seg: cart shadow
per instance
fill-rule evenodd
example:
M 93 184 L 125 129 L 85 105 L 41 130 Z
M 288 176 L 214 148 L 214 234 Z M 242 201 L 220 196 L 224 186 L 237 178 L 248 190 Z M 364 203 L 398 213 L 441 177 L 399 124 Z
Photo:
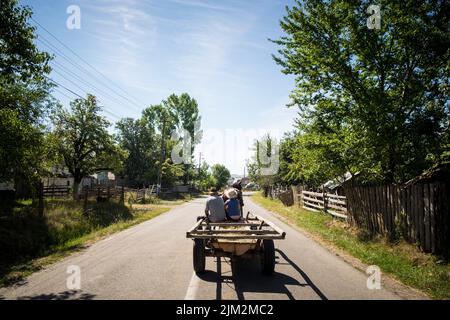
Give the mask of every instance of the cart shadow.
M 277 260 L 281 258 L 284 262 L 278 262 L 279 265 L 288 265 L 296 271 L 301 277 L 301 281 L 282 273 L 276 272 L 271 276 L 265 276 L 261 274 L 259 260 L 257 259 L 249 259 L 241 258 L 235 259 L 233 263 L 228 259 L 220 258 L 216 258 L 216 271 L 207 271 L 199 276 L 202 280 L 216 283 L 216 299 L 221 301 L 224 287 L 226 286 L 234 290 L 239 300 L 245 300 L 245 293 L 271 293 L 284 295 L 290 300 L 295 300 L 295 298 L 287 286 L 309 287 L 317 296 L 320 300 L 327 300 L 327 298 L 311 280 L 305 272 L 297 265 L 281 250 L 275 250 L 280 256 Z M 228 269 L 232 270 L 223 274 L 222 267 L 229 263 Z

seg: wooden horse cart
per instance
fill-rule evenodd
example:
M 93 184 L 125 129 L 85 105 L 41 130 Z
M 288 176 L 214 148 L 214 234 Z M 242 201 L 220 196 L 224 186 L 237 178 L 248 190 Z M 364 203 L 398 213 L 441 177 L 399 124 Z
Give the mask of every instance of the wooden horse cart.
M 194 243 L 193 250 L 193 265 L 195 273 L 201 273 L 205 271 L 205 267 L 206 257 L 227 257 L 232 258 L 243 256 L 260 259 L 263 273 L 270 276 L 274 271 L 275 265 L 275 251 L 274 240 L 285 238 L 285 232 L 269 221 L 258 216 L 250 214 L 249 212 L 244 220 L 229 222 L 229 221 L 213 223 L 209 221 L 206 217 L 199 217 L 195 226 L 186 233 L 186 237 L 193 239 Z

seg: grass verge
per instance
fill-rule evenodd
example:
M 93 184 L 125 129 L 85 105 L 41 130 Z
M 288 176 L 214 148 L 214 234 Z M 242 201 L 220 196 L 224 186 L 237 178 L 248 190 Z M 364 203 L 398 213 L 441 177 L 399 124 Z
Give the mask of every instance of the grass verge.
M 362 231 L 349 227 L 346 223 L 334 219 L 329 215 L 309 211 L 296 207 L 285 207 L 280 201 L 264 198 L 261 194 L 257 193 L 251 197 L 255 202 L 270 211 L 274 212 L 287 219 L 291 224 L 295 225 L 317 237 L 324 242 L 342 250 L 366 264 L 379 266 L 382 271 L 405 284 L 420 290 L 435 299 L 450 299 L 450 265 L 436 257 L 419 251 L 415 246 L 402 241 L 391 243 L 383 237 L 372 238 Z
M 0 287 L 12 285 L 21 281 L 30 274 L 39 270 L 46 265 L 53 263 L 105 237 L 151 219 L 169 210 L 175 205 L 180 204 L 188 200 L 165 201 L 161 204 L 153 204 L 126 206 L 114 202 L 106 203 L 97 203 L 93 201 L 89 203 L 88 211 L 84 212 L 82 203 L 66 200 L 50 200 L 45 202 L 45 218 L 37 217 L 35 208 L 29 202 L 22 202 L 19 207 L 14 208 L 12 215 L 3 218 L 0 227 Z

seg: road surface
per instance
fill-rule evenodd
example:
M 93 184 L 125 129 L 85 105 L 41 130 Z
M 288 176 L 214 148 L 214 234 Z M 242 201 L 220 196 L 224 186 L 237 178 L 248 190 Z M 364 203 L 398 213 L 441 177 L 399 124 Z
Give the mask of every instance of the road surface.
M 88 248 L 71 256 L 32 275 L 22 283 L 13 287 L 0 289 L 0 299 L 256 299 L 294 299 L 298 300 L 313 299 L 400 299 L 396 294 L 387 290 L 369 290 L 366 285 L 367 275 L 357 270 L 309 238 L 277 219 L 268 212 L 245 197 L 246 204 L 245 209 L 269 219 L 286 231 L 287 235 L 285 240 L 276 241 L 277 255 L 276 273 L 271 277 L 263 276 L 260 272 L 258 261 L 244 259 L 237 262 L 235 273 L 231 272 L 229 259 L 207 258 L 207 272 L 199 278 L 193 273 L 192 260 L 192 240 L 184 238 L 186 231 L 192 227 L 197 218 L 204 210 L 205 198 L 195 199 L 151 220 L 109 237 L 92 245 Z M 79 266 L 81 290 L 71 290 L 67 287 L 68 271 L 69 266 Z

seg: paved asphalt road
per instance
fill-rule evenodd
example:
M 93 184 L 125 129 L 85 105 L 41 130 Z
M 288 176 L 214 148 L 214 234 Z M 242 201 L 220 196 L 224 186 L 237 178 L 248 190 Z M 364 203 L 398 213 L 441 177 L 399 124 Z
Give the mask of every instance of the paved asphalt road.
M 192 240 L 186 239 L 184 233 L 194 225 L 197 216 L 201 215 L 204 209 L 205 198 L 201 198 L 191 201 L 149 221 L 109 237 L 29 277 L 26 281 L 14 287 L 0 289 L 0 299 L 254 299 L 400 299 L 397 295 L 386 290 L 368 290 L 366 284 L 367 276 L 301 233 L 288 226 L 254 203 L 246 196 L 246 210 L 268 218 L 287 232 L 286 240 L 276 241 L 277 255 L 276 273 L 271 277 L 263 276 L 260 271 L 258 262 L 248 259 L 237 261 L 235 273 L 231 272 L 229 259 L 207 258 L 207 272 L 199 278 L 193 273 L 192 262 Z M 69 291 L 66 284 L 69 275 L 66 269 L 72 265 L 79 266 L 81 271 L 81 291 Z

